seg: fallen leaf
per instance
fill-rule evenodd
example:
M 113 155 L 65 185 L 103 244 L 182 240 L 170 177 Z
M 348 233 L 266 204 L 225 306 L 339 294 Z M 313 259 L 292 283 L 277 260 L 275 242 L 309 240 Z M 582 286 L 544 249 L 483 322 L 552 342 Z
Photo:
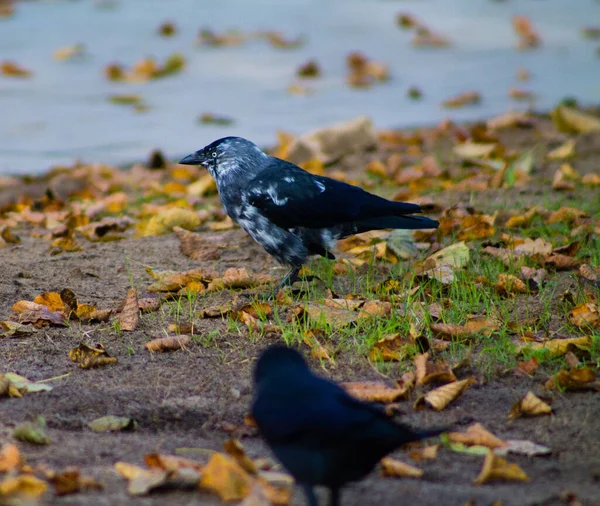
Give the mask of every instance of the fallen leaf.
M 118 363 L 118 359 L 109 355 L 102 345 L 97 345 L 93 348 L 84 342 L 81 342 L 79 346 L 72 348 L 69 352 L 69 357 L 72 361 L 77 362 L 79 367 L 83 369 L 86 369 Z
M 575 154 L 575 146 L 576 144 L 574 139 L 568 139 L 565 143 L 551 151 L 545 157 L 550 160 L 564 160 L 573 157 Z
M 38 331 L 36 328 L 30 325 L 24 325 L 24 324 L 12 321 L 0 321 L 0 338 L 17 337 L 22 337 L 30 335 Z
M 544 387 L 549 390 L 559 389 L 572 390 L 583 390 L 593 388 L 599 389 L 598 385 L 594 383 L 596 379 L 596 372 L 589 367 L 584 368 L 572 368 L 568 370 L 562 369 L 546 382 Z
M 37 504 L 37 500 L 46 492 L 47 488 L 46 482 L 30 474 L 21 474 L 17 476 L 6 476 L 0 483 L 0 497 L 8 504 L 24 505 Z
M 513 275 L 501 273 L 498 277 L 498 280 L 495 286 L 495 290 L 500 296 L 507 297 L 511 297 L 517 294 L 522 294 L 530 292 L 527 286 L 522 280 Z
M 383 382 L 373 381 L 368 381 L 364 382 L 346 382 L 341 385 L 349 394 L 362 401 L 386 404 L 394 402 L 407 397 L 409 391 L 412 387 L 412 383 L 408 382 L 403 385 L 391 386 Z
M 506 445 L 500 448 L 494 449 L 494 454 L 500 456 L 505 456 L 511 453 L 528 456 L 529 457 L 550 455 L 553 451 L 549 448 L 532 442 L 527 440 L 506 440 Z
M 409 456 L 414 460 L 418 461 L 418 462 L 426 460 L 434 460 L 437 458 L 437 454 L 440 446 L 439 444 L 436 444 L 410 451 Z
M 524 374 L 529 375 L 533 374 L 539 367 L 539 360 L 537 357 L 533 357 L 528 360 L 524 361 L 518 361 L 516 369 L 515 367 L 515 372 Z
M 442 410 L 451 402 L 456 399 L 471 385 L 478 383 L 473 379 L 466 379 L 444 385 L 435 389 L 420 397 L 416 400 L 414 406 L 416 410 L 427 405 L 438 411 Z
M 582 264 L 579 268 L 579 276 L 580 280 L 584 281 L 591 284 L 593 286 L 600 288 L 600 267 L 593 268 L 587 264 Z
M 516 402 L 511 409 L 508 418 L 513 419 L 523 416 L 538 416 L 552 413 L 552 408 L 530 391 L 523 397 Z
M 191 469 L 197 471 L 201 471 L 204 467 L 203 463 L 190 459 L 175 455 L 167 455 L 155 453 L 144 455 L 144 461 L 149 468 L 158 468 L 170 471 L 177 471 L 183 469 Z
M 37 382 L 33 382 L 26 378 L 17 374 L 13 373 L 5 373 L 4 375 L 9 381 L 12 387 L 13 387 L 21 394 L 42 392 L 45 391 L 51 391 L 52 387 L 44 383 Z
M 6 60 L 0 63 L 0 74 L 9 77 L 13 77 L 24 78 L 32 76 L 32 72 L 13 61 Z
M 524 15 L 513 15 L 512 20 L 513 28 L 518 37 L 518 49 L 529 49 L 537 47 L 541 45 L 541 38 L 534 28 L 529 18 Z
M 111 415 L 107 415 L 96 419 L 87 424 L 92 431 L 99 433 L 107 432 L 128 431 L 134 430 L 137 424 L 135 420 L 131 418 Z
M 20 423 L 13 429 L 13 437 L 18 440 L 34 444 L 45 445 L 50 444 L 50 439 L 46 432 L 46 423 L 43 417 L 39 416 L 33 421 Z
M 382 475 L 388 477 L 405 477 L 418 478 L 422 477 L 424 473 L 423 470 L 389 457 L 385 457 L 380 462 Z
M 214 453 L 204 468 L 201 477 L 200 488 L 208 490 L 217 494 L 222 501 L 239 501 L 245 498 L 251 491 L 253 484 L 252 476 L 232 457 L 219 453 Z
M 464 444 L 468 446 L 484 446 L 491 449 L 502 447 L 506 445 L 505 441 L 495 436 L 484 428 L 480 423 L 475 423 L 467 428 L 465 432 L 451 432 L 446 435 L 450 441 Z
M 456 377 L 449 366 L 448 362 L 442 362 L 434 363 L 429 361 L 429 353 L 425 353 L 414 356 L 414 361 L 416 372 L 416 381 L 417 385 L 426 385 L 432 383 L 451 383 L 457 381 Z
M 47 292 L 36 296 L 33 301 L 34 303 L 43 305 L 47 307 L 50 311 L 64 311 L 65 306 L 60 294 L 56 292 Z
M 564 355 L 568 352 L 574 350 L 580 350 L 589 351 L 593 344 L 590 336 L 581 336 L 583 337 L 569 338 L 558 338 L 552 339 L 539 343 L 535 342 L 527 343 L 518 349 L 517 352 L 522 352 L 526 349 L 538 351 L 543 350 L 548 350 L 549 356 L 553 358 L 559 357 Z
M 190 230 L 198 227 L 201 223 L 201 219 L 198 212 L 178 207 L 173 207 L 161 211 L 150 219 L 143 230 L 142 235 L 144 237 L 158 235 L 162 235 L 173 232 L 174 227 L 179 227 L 186 230 Z
M 119 324 L 119 329 L 122 331 L 132 331 L 136 329 L 139 323 L 139 306 L 137 296 L 137 292 L 135 288 L 130 288 L 127 293 L 121 313 L 116 317 Z
M 575 307 L 569 312 L 569 322 L 573 325 L 580 328 L 592 328 L 596 329 L 600 328 L 600 313 L 598 304 L 590 302 L 586 302 Z
M 524 482 L 529 481 L 529 479 L 525 472 L 516 464 L 512 463 L 509 463 L 501 457 L 495 455 L 493 451 L 489 450 L 485 458 L 482 470 L 477 478 L 474 482 L 475 485 L 479 485 L 493 481 L 517 481 Z
M 479 317 L 471 320 L 463 325 L 439 323 L 430 323 L 430 329 L 437 338 L 452 340 L 453 338 L 460 339 L 468 339 L 480 334 L 483 335 L 488 336 L 500 328 L 499 323 L 495 320 Z
M 93 478 L 88 476 L 82 476 L 78 468 L 71 466 L 57 473 L 52 471 L 47 478 L 54 486 L 56 495 L 61 496 L 67 495 L 72 493 L 76 493 L 88 490 L 102 490 L 104 486 Z
M 470 92 L 465 92 L 450 98 L 449 98 L 442 103 L 442 106 L 446 108 L 458 108 L 463 107 L 467 105 L 472 105 L 479 104 L 482 98 L 479 92 L 473 91 L 468 91 Z
M 122 476 L 129 481 L 128 488 L 128 493 L 132 495 L 145 495 L 153 489 L 163 486 L 167 483 L 169 475 L 168 471 L 155 468 L 147 469 L 131 464 L 123 462 L 117 462 L 114 466 L 115 470 Z
M 180 335 L 178 336 L 171 336 L 152 340 L 146 343 L 145 346 L 149 351 L 157 352 L 161 352 L 177 350 L 188 346 L 191 341 L 191 337 L 185 336 Z
M 256 465 L 252 459 L 248 457 L 242 445 L 239 440 L 235 439 L 229 439 L 224 442 L 224 449 L 226 452 L 228 454 L 236 460 L 240 466 L 250 474 L 255 475 L 258 473 L 258 469 Z
M 436 252 L 428 257 L 425 261 L 433 261 L 437 266 L 444 265 L 448 265 L 454 268 L 460 268 L 466 266 L 470 258 L 470 252 L 468 247 L 461 241 Z
M 23 462 L 19 452 L 18 447 L 14 444 L 4 443 L 0 451 L 0 473 L 6 473 L 10 471 L 17 470 L 22 466 Z
M 590 114 L 582 112 L 574 108 L 561 105 L 550 112 L 550 114 L 552 119 L 557 130 L 568 134 L 589 133 L 600 131 L 600 119 Z
M 322 305 L 314 303 L 308 303 L 302 309 L 302 314 L 309 318 L 313 323 L 324 323 L 336 327 L 342 327 L 350 325 L 356 322 L 358 315 L 356 312 L 340 308 L 331 307 L 326 305 Z

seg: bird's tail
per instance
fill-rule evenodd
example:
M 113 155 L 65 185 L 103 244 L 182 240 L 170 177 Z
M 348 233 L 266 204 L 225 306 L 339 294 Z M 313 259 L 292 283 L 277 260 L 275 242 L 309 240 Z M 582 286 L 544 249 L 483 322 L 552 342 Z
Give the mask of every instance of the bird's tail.
M 371 230 L 394 229 L 433 229 L 438 227 L 438 221 L 422 216 L 416 216 L 406 215 L 404 216 L 385 216 L 358 221 L 342 225 L 342 237 L 344 237 Z

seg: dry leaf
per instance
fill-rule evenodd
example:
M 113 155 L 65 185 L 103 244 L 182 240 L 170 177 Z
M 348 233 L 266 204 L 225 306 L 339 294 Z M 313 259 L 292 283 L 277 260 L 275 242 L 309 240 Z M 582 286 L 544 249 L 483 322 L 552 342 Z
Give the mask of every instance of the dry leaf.
M 388 477 L 406 477 L 419 478 L 423 476 L 424 472 L 418 468 L 389 457 L 385 457 L 380 462 L 382 475 Z
M 114 466 L 115 470 L 122 476 L 129 481 L 128 488 L 128 493 L 132 495 L 145 495 L 153 489 L 160 487 L 166 484 L 169 476 L 169 472 L 165 470 L 155 468 L 147 469 L 131 464 L 123 462 L 117 462 Z
M 564 160 L 572 157 L 575 153 L 575 144 L 576 144 L 574 139 L 568 139 L 565 143 L 551 151 L 545 157 L 550 160 Z
M 552 408 L 530 391 L 523 397 L 516 402 L 511 409 L 508 418 L 513 419 L 523 416 L 538 416 L 552 413 Z
M 468 321 L 465 325 L 437 323 L 431 323 L 430 328 L 436 337 L 443 339 L 452 340 L 453 338 L 460 339 L 467 339 L 479 334 L 488 336 L 501 327 L 497 321 L 490 319 L 486 319 L 483 317 L 478 317 Z
M 478 383 L 473 379 L 467 379 L 447 384 L 431 391 L 417 399 L 414 405 L 415 409 L 419 409 L 427 405 L 438 411 L 442 410 L 451 402 L 456 399 L 471 385 Z
M 190 230 L 198 227 L 201 223 L 201 219 L 198 212 L 178 207 L 173 207 L 161 211 L 150 219 L 143 231 L 142 236 L 147 237 L 147 236 L 162 235 L 172 232 L 175 226 L 186 230 Z
M 132 331 L 136 329 L 139 323 L 139 306 L 137 296 L 137 292 L 135 288 L 132 288 L 128 290 L 121 313 L 118 315 L 117 320 L 119 323 L 119 327 L 121 331 Z
M 571 350 L 580 350 L 589 351 L 593 344 L 590 336 L 581 336 L 583 337 L 569 338 L 559 338 L 553 339 L 539 343 L 535 342 L 527 343 L 518 349 L 518 352 L 522 352 L 526 349 L 537 350 L 547 350 L 551 358 L 561 357 Z
M 176 455 L 166 455 L 155 453 L 144 455 L 144 461 L 149 468 L 158 468 L 170 471 L 177 471 L 183 469 L 191 469 L 196 471 L 200 471 L 204 468 L 203 464 L 197 461 Z
M 458 108 L 463 107 L 467 105 L 472 105 L 477 104 L 481 102 L 481 96 L 478 92 L 474 91 L 465 92 L 450 98 L 446 100 L 442 103 L 442 106 L 448 108 Z
M 439 444 L 435 444 L 425 447 L 410 451 L 409 456 L 414 460 L 418 462 L 426 460 L 434 460 L 437 458 L 437 454 L 440 446 Z
M 157 352 L 161 352 L 177 350 L 181 348 L 184 348 L 190 344 L 191 338 L 188 336 L 179 335 L 177 336 L 171 336 L 162 338 L 158 338 L 150 341 L 145 344 L 146 350 Z
M 6 504 L 25 505 L 36 504 L 38 499 L 46 492 L 47 488 L 46 482 L 30 474 L 21 474 L 17 476 L 6 476 L 0 483 L 0 496 Z
M 587 302 L 577 306 L 570 311 L 569 316 L 569 322 L 576 327 L 584 328 L 593 328 L 595 329 L 600 328 L 600 319 L 599 306 L 595 303 Z
M 108 415 L 95 419 L 87 424 L 92 431 L 100 433 L 105 432 L 127 431 L 134 430 L 137 424 L 134 419 L 127 417 L 123 417 Z
M 528 293 L 528 288 L 526 284 L 521 280 L 515 276 L 510 274 L 499 274 L 497 282 L 495 286 L 495 290 L 500 296 L 507 297 L 511 297 L 517 294 L 521 294 Z
M 518 361 L 516 369 L 515 367 L 515 372 L 518 373 L 529 375 L 533 374 L 539 367 L 539 360 L 537 357 L 533 357 L 528 360 L 524 361 Z
M 511 453 L 528 456 L 529 457 L 550 455 L 553 451 L 549 448 L 532 442 L 527 440 L 506 440 L 506 445 L 503 447 L 494 449 L 494 454 L 501 456 L 505 456 Z
M 550 113 L 555 126 L 559 131 L 570 134 L 600 132 L 600 119 L 590 114 L 582 112 L 574 108 L 560 105 Z
M 224 442 L 224 450 L 237 461 L 240 466 L 250 474 L 255 475 L 258 473 L 258 469 L 256 465 L 252 459 L 248 457 L 242 445 L 239 440 L 235 439 L 229 439 Z
M 416 370 L 416 379 L 417 385 L 426 385 L 432 383 L 451 383 L 457 381 L 457 379 L 447 362 L 439 363 L 435 363 L 429 362 L 429 352 L 414 356 L 414 362 Z
M 391 386 L 383 382 L 373 381 L 367 381 L 365 382 L 347 382 L 340 384 L 348 393 L 362 401 L 388 404 L 407 397 L 409 391 L 412 387 L 412 383 L 408 382 L 401 386 Z
M 56 292 L 46 292 L 48 293 L 43 293 L 35 297 L 33 301 L 34 303 L 43 305 L 47 307 L 50 311 L 59 311 L 61 312 L 65 310 L 65 306 L 60 294 Z
M 461 443 L 468 446 L 484 446 L 491 449 L 502 447 L 506 445 L 505 441 L 495 436 L 484 428 L 480 423 L 475 423 L 467 428 L 465 432 L 461 433 L 457 432 L 451 432 L 447 434 L 449 440 L 453 442 Z
M 22 465 L 23 461 L 20 455 L 18 448 L 15 444 L 4 443 L 0 451 L 0 473 L 7 473 L 7 472 L 19 469 Z
M 222 501 L 239 501 L 245 498 L 251 491 L 253 484 L 253 480 L 246 470 L 244 470 L 236 460 L 230 456 L 219 453 L 214 453 L 202 471 L 200 488 L 208 490 L 215 493 L 220 497 Z
M 48 481 L 54 485 L 56 496 L 62 496 L 88 490 L 103 490 L 103 485 L 91 477 L 81 475 L 79 469 L 76 467 L 70 466 L 57 473 L 51 471 L 47 477 Z
M 80 368 L 86 369 L 118 363 L 118 359 L 115 357 L 111 357 L 106 351 L 102 345 L 97 345 L 94 347 L 89 346 L 84 341 L 78 346 L 69 350 L 69 357 L 72 361 L 77 362 Z
M 483 467 L 480 474 L 474 482 L 475 485 L 479 485 L 493 481 L 517 481 L 524 482 L 529 480 L 529 479 L 525 472 L 516 464 L 510 464 L 504 459 L 495 455 L 493 451 L 490 449 L 486 455 Z
M 353 324 L 357 319 L 359 315 L 355 312 L 340 308 L 336 308 L 324 305 L 309 303 L 302 308 L 302 315 L 307 317 L 312 321 L 319 324 L 320 322 L 337 327 L 341 327 Z
M 576 390 L 583 390 L 593 388 L 599 389 L 600 388 L 596 382 L 596 372 L 587 366 L 586 368 L 574 368 L 567 370 L 561 370 L 546 382 L 544 386 L 547 389 L 551 390 L 555 389 Z

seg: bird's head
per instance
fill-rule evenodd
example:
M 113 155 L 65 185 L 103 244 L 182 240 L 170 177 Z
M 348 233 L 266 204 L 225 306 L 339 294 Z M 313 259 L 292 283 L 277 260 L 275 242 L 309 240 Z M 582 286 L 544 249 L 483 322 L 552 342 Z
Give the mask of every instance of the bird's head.
M 201 149 L 183 158 L 178 163 L 188 165 L 200 165 L 207 169 L 217 182 L 230 175 L 242 176 L 245 175 L 253 176 L 260 170 L 263 159 L 268 156 L 258 148 L 255 144 L 250 141 L 240 137 L 225 137 L 215 141 Z
M 302 355 L 297 351 L 284 345 L 274 345 L 263 351 L 256 364 L 254 371 L 254 381 L 257 384 L 266 379 L 282 374 L 292 374 L 295 369 L 308 370 L 308 366 Z

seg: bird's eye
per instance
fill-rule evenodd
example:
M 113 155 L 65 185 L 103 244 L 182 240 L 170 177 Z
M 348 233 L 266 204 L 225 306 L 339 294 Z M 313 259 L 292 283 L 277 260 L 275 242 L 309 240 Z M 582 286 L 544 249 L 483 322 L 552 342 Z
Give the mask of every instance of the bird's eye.
M 212 157 L 215 158 L 217 157 L 217 153 L 216 152 L 212 152 Z

